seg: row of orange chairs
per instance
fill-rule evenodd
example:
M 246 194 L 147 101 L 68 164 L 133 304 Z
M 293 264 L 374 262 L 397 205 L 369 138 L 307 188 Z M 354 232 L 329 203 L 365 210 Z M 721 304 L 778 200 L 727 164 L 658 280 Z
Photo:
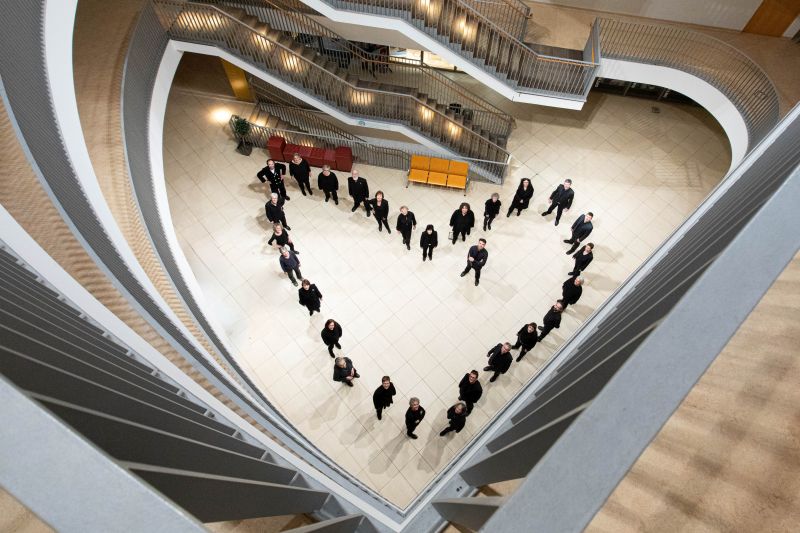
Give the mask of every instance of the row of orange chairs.
M 469 168 L 468 164 L 464 162 L 416 155 L 412 155 L 410 168 L 408 174 L 407 188 L 411 182 L 443 186 L 465 190 L 466 195 L 467 176 Z

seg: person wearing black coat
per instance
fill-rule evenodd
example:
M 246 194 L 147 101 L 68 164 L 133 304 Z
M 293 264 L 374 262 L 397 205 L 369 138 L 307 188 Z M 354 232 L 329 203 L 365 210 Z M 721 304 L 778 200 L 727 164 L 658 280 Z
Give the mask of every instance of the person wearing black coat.
M 325 202 L 328 202 L 331 197 L 333 198 L 335 204 L 338 205 L 338 189 L 339 187 L 337 175 L 331 171 L 330 165 L 325 164 L 322 171 L 318 176 L 318 188 L 323 191 L 325 198 Z
M 494 219 L 500 212 L 501 203 L 498 193 L 493 193 L 489 199 L 485 203 L 485 207 L 483 225 L 483 231 L 491 230 L 491 224 Z
M 511 346 L 507 341 L 506 343 L 499 343 L 487 352 L 488 359 L 488 363 L 484 370 L 487 371 L 493 371 L 494 373 L 489 381 L 494 382 L 500 374 L 503 374 L 507 372 L 511 365 L 513 360 L 511 353 L 510 354 Z
M 459 395 L 458 399 L 466 403 L 467 416 L 472 412 L 474 405 L 481 398 L 483 390 L 478 378 L 478 374 L 477 370 L 473 370 L 466 374 L 459 383 Z
M 488 259 L 488 252 L 485 248 L 486 240 L 481 238 L 476 245 L 473 245 L 468 252 L 468 262 L 466 267 L 460 275 L 462 277 L 466 276 L 470 269 L 475 269 L 475 286 L 479 286 L 481 271 Z
M 285 201 L 284 198 L 273 192 L 271 195 L 270 201 L 265 204 L 265 211 L 267 219 L 274 224 L 280 223 L 287 230 L 291 229 L 288 225 L 286 220 L 284 208 Z
M 369 188 L 367 180 L 364 178 L 359 176 L 358 170 L 354 169 L 351 172 L 352 176 L 348 178 L 348 194 L 353 198 L 354 204 L 350 212 L 355 212 L 359 205 L 363 202 L 366 212 L 366 217 L 370 216 L 371 207 L 369 199 Z
M 516 208 L 517 212 L 517 216 L 520 216 L 522 210 L 527 209 L 534 192 L 534 190 L 529 179 L 524 177 L 520 182 L 507 213 L 508 218 Z
M 409 401 L 409 407 L 405 415 L 405 422 L 407 430 L 407 436 L 413 439 L 419 438 L 414 433 L 418 425 L 424 418 L 426 413 L 424 408 L 421 407 L 419 399 L 413 396 Z
M 578 302 L 582 294 L 583 277 L 577 276 L 576 277 L 567 279 L 562 285 L 562 297 L 561 302 L 565 310 L 569 305 L 573 305 Z
M 420 240 L 420 246 L 422 249 L 422 257 L 424 262 L 426 259 L 426 254 L 428 259 L 432 260 L 432 252 L 434 248 L 438 246 L 438 234 L 434 229 L 433 225 L 429 224 L 421 235 Z
M 382 420 L 382 410 L 393 404 L 393 397 L 396 393 L 395 387 L 391 382 L 389 376 L 383 376 L 381 385 L 373 392 L 373 404 L 376 410 L 378 420 Z
M 298 291 L 299 303 L 304 306 L 309 310 L 309 315 L 312 316 L 315 311 L 320 312 L 321 301 L 323 297 L 316 285 L 311 283 L 308 279 L 303 279 L 301 283 L 301 287 Z
M 339 340 L 342 336 L 343 333 L 342 328 L 337 322 L 332 319 L 328 319 L 326 322 L 324 327 L 321 332 L 321 338 L 326 345 L 329 353 L 332 358 L 336 356 L 333 351 L 334 346 L 341 349 L 341 345 L 339 344 Z
M 570 239 L 562 241 L 572 245 L 570 249 L 565 253 L 570 256 L 591 233 L 593 229 L 593 223 L 592 225 L 593 215 L 592 211 L 585 214 L 583 214 L 577 218 L 571 227 L 572 234 Z
M 341 382 L 353 388 L 353 380 L 356 378 L 360 378 L 360 376 L 354 367 L 352 361 L 346 357 L 336 357 L 333 372 L 333 380 Z
M 299 251 L 295 250 L 293 242 L 288 233 L 281 224 L 273 224 L 273 233 L 271 237 L 268 241 L 268 245 L 273 245 L 279 248 L 287 246 L 295 253 L 299 255 Z
M 572 256 L 575 261 L 573 270 L 567 274 L 571 276 L 576 276 L 586 269 L 593 259 L 593 253 L 594 243 L 589 243 L 580 250 L 579 250 Z
M 370 203 L 378 225 L 379 231 L 382 231 L 384 225 L 390 235 L 391 231 L 387 221 L 389 210 L 389 205 L 388 201 L 384 199 L 384 195 L 382 191 L 377 191 L 374 199 L 371 200 Z
M 257 174 L 258 179 L 263 183 L 268 182 L 271 192 L 278 194 L 285 200 L 290 200 L 290 197 L 287 195 L 284 182 L 284 177 L 286 173 L 286 166 L 281 163 L 276 163 L 272 158 L 267 161 L 267 166 L 261 169 Z
M 295 275 L 302 280 L 302 275 L 300 271 L 300 262 L 296 255 L 288 247 L 284 247 L 281 252 L 281 256 L 279 258 L 279 263 L 282 271 L 286 273 L 294 286 L 298 285 Z
M 458 402 L 447 410 L 447 417 L 449 421 L 448 427 L 447 427 L 439 433 L 440 436 L 444 436 L 451 431 L 458 433 L 464 428 L 467 416 L 466 405 L 462 402 Z
M 313 195 L 309 180 L 310 174 L 310 167 L 307 161 L 302 158 L 299 153 L 295 153 L 289 166 L 289 173 L 297 182 L 303 195 L 306 196 L 306 188 L 309 195 Z
M 559 301 L 557 301 L 546 314 L 543 319 L 543 326 L 539 326 L 540 334 L 537 340 L 542 341 L 552 329 L 560 327 L 562 313 L 564 309 L 563 304 Z
M 572 204 L 574 197 L 574 192 L 571 187 L 573 182 L 569 179 L 566 179 L 563 184 L 558 185 L 556 189 L 551 194 L 549 198 L 550 204 L 548 210 L 542 213 L 542 217 L 549 214 L 555 209 L 557 209 L 555 224 L 557 226 L 561 218 L 562 212 L 568 212 Z
M 409 211 L 407 206 L 401 206 L 396 225 L 396 230 L 401 234 L 403 241 L 403 245 L 404 243 L 409 251 L 410 249 L 410 242 L 412 230 L 416 228 L 416 219 L 414 213 Z
M 516 359 L 517 362 L 521 361 L 524 355 L 534 347 L 538 340 L 537 323 L 531 323 L 523 326 L 517 333 L 517 342 L 512 347 L 512 349 L 520 349 L 520 352 Z
M 459 234 L 462 236 L 462 241 L 465 241 L 466 235 L 470 233 L 471 229 L 474 225 L 474 213 L 472 212 L 468 203 L 462 203 L 459 209 L 455 210 L 451 216 L 449 225 L 452 227 L 452 242 L 454 245 Z

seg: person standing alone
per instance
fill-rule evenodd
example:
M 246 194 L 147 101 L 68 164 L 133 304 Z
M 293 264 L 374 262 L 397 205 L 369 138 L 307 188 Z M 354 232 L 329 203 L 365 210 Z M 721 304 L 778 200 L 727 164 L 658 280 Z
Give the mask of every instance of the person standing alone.
M 566 179 L 563 184 L 558 185 L 549 197 L 550 205 L 547 211 L 543 212 L 541 216 L 545 216 L 549 214 L 555 209 L 557 209 L 555 223 L 556 227 L 559 223 L 563 211 L 564 212 L 568 212 L 572 204 L 574 197 L 574 192 L 572 189 L 572 180 Z
M 403 241 L 403 245 L 404 243 L 409 251 L 410 249 L 410 242 L 412 230 L 416 228 L 416 219 L 414 213 L 408 210 L 408 206 L 401 206 L 396 225 L 396 230 L 401 234 Z
M 286 171 L 286 166 L 281 163 L 276 163 L 272 158 L 267 161 L 267 166 L 261 169 L 257 174 L 258 179 L 263 183 L 268 183 L 271 191 L 273 193 L 279 194 L 282 198 L 288 201 L 291 198 L 287 195 L 284 182 L 284 178 Z
M 286 220 L 284 208 L 284 199 L 274 192 L 271 195 L 270 201 L 265 204 L 265 213 L 268 220 L 274 224 L 280 224 L 288 230 L 292 229 L 288 225 Z
M 335 173 L 332 172 L 330 165 L 325 164 L 322 171 L 318 176 L 318 188 L 323 191 L 325 198 L 325 202 L 328 202 L 330 198 L 333 198 L 335 204 L 338 205 L 338 190 L 339 186 L 338 179 Z
M 369 198 L 369 188 L 367 180 L 364 178 L 359 176 L 358 170 L 353 169 L 351 173 L 352 175 L 348 179 L 348 193 L 353 199 L 354 205 L 350 212 L 355 212 L 359 205 L 363 203 L 366 212 L 366 216 L 369 217 L 371 209 Z
M 564 309 L 563 304 L 558 300 L 550 309 L 544 317 L 543 320 L 543 326 L 539 326 L 541 333 L 538 338 L 538 341 L 542 341 L 549 333 L 554 328 L 558 329 L 560 326 L 562 313 Z
M 405 423 L 407 431 L 407 436 L 413 439 L 417 439 L 419 437 L 414 433 L 419 424 L 424 418 L 426 413 L 424 408 L 421 407 L 419 398 L 413 397 L 409 401 L 409 407 L 405 415 Z
M 468 203 L 462 203 L 458 209 L 454 211 L 451 217 L 449 225 L 452 227 L 452 242 L 454 245 L 460 233 L 463 242 L 465 239 L 466 235 L 470 233 L 471 229 L 474 225 L 474 213 L 472 212 Z
M 507 217 L 510 217 L 513 211 L 517 210 L 517 216 L 520 216 L 522 210 L 527 209 L 534 192 L 534 190 L 528 178 L 523 178 L 520 182 L 507 213 Z
M 302 279 L 302 275 L 300 269 L 300 262 L 294 252 L 288 247 L 284 246 L 281 251 L 281 255 L 279 258 L 279 263 L 282 271 L 286 273 L 294 286 L 298 286 L 298 282 L 295 277 Z
M 474 405 L 481 398 L 483 390 L 481 385 L 478 379 L 479 375 L 477 370 L 473 370 L 466 374 L 459 383 L 459 395 L 458 399 L 466 403 L 467 416 L 472 412 Z
M 396 393 L 395 387 L 391 382 L 389 376 L 382 376 L 381 385 L 373 392 L 373 403 L 376 410 L 377 419 L 382 420 L 382 410 L 387 408 L 393 404 L 393 397 Z
M 448 409 L 446 415 L 449 421 L 448 427 L 447 427 L 439 433 L 440 436 L 444 436 L 452 431 L 458 433 L 464 428 L 467 415 L 466 410 L 466 406 L 463 402 L 459 402 Z
M 481 237 L 476 245 L 473 245 L 468 252 L 468 262 L 466 267 L 460 275 L 462 277 L 466 276 L 470 269 L 475 269 L 475 286 L 479 286 L 481 271 L 488 259 L 488 252 L 485 248 L 486 240 Z
M 487 365 L 484 369 L 484 371 L 493 371 L 494 373 L 489 380 L 490 382 L 494 382 L 500 374 L 506 373 L 512 364 L 511 345 L 507 341 L 506 343 L 499 343 L 487 353 L 488 359 Z
M 387 200 L 385 200 L 384 195 L 382 191 L 377 191 L 374 199 L 370 201 L 373 213 L 378 224 L 379 232 L 382 231 L 384 225 L 386 228 L 388 233 L 391 234 L 391 231 L 387 221 L 389 210 L 389 204 Z
M 307 279 L 303 279 L 301 283 L 301 287 L 298 291 L 299 303 L 304 306 L 309 310 L 309 315 L 312 316 L 315 311 L 318 312 L 320 311 L 322 296 L 318 288 Z
M 422 249 L 422 253 L 423 263 L 426 259 L 426 254 L 428 259 L 432 260 L 432 252 L 434 248 L 438 246 L 438 235 L 433 225 L 429 224 L 421 235 L 420 240 L 420 246 Z
M 489 199 L 485 203 L 485 207 L 483 225 L 483 231 L 491 230 L 491 224 L 495 217 L 499 214 L 501 205 L 498 193 L 493 193 Z
M 306 188 L 309 195 L 313 195 L 310 185 L 309 179 L 310 175 L 310 167 L 307 161 L 302 158 L 299 153 L 295 153 L 289 166 L 289 173 L 297 182 L 303 195 L 306 196 Z
M 593 231 L 593 212 L 588 212 L 579 216 L 575 221 L 571 227 L 571 238 L 563 241 L 564 242 L 572 245 L 570 249 L 565 253 L 570 256 Z
M 335 357 L 333 350 L 334 346 L 341 349 L 341 345 L 339 344 L 339 340 L 342 336 L 343 332 L 342 327 L 337 322 L 332 319 L 328 319 L 326 322 L 324 327 L 321 332 L 321 338 L 327 347 L 329 355 L 333 358 Z

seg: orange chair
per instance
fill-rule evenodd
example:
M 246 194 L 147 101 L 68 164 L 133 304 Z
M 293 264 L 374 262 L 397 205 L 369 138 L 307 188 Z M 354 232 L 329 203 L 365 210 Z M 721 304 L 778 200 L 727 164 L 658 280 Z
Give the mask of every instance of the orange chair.
M 449 169 L 450 164 L 450 160 L 443 159 L 437 158 L 430 158 L 430 165 L 429 169 L 431 172 L 435 172 L 447 174 Z
M 447 183 L 447 174 L 442 172 L 438 172 L 430 171 L 428 175 L 428 179 L 427 183 L 432 185 L 436 185 L 445 186 Z
M 412 155 L 410 168 L 408 174 L 407 188 L 411 182 L 420 183 L 428 183 L 428 178 L 430 161 L 429 157 L 416 155 Z
M 447 187 L 462 189 L 466 192 L 467 177 L 469 168 L 468 163 L 457 161 L 450 161 L 450 164 L 447 179 Z

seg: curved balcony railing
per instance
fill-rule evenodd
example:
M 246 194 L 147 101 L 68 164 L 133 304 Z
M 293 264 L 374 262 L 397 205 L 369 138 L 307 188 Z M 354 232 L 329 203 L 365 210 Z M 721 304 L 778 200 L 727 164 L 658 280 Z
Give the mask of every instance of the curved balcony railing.
M 763 70 L 744 54 L 730 45 L 703 33 L 674 26 L 644 24 L 599 18 L 604 58 L 639 62 L 673 68 L 689 73 L 706 81 L 719 90 L 733 103 L 744 119 L 748 132 L 748 151 L 763 138 L 777 123 L 779 118 L 779 98 L 774 86 Z
M 240 8 L 272 29 L 291 35 L 294 41 L 317 52 L 318 56 L 330 61 L 338 70 L 361 80 L 383 82 L 400 87 L 416 89 L 417 93 L 450 109 L 458 109 L 464 120 L 470 125 L 475 125 L 489 133 L 489 139 L 502 146 L 516 124 L 512 117 L 484 99 L 461 86 L 437 70 L 416 59 L 391 56 L 377 52 L 369 51 L 342 37 L 303 13 L 308 7 L 299 0 L 282 0 L 278 3 L 267 0 L 223 0 L 222 4 Z
M 572 60 L 539 54 L 502 26 L 474 7 L 477 3 L 471 0 L 321 0 L 335 9 L 366 13 L 403 19 L 482 69 L 489 75 L 496 77 L 520 92 L 573 100 L 585 100 L 599 66 L 600 50 L 590 38 L 583 60 Z
M 219 47 L 336 107 L 354 117 L 399 123 L 408 126 L 426 137 L 456 153 L 470 158 L 505 162 L 509 156 L 506 150 L 421 99 L 417 95 L 361 86 L 350 77 L 337 75 L 310 59 L 314 51 L 294 50 L 284 43 L 265 27 L 261 31 L 246 24 L 214 6 L 189 2 L 177 2 L 169 0 L 155 0 L 153 4 L 162 25 L 172 38 Z M 491 173 L 495 167 L 476 166 L 476 171 L 482 170 L 488 179 L 502 178 Z

